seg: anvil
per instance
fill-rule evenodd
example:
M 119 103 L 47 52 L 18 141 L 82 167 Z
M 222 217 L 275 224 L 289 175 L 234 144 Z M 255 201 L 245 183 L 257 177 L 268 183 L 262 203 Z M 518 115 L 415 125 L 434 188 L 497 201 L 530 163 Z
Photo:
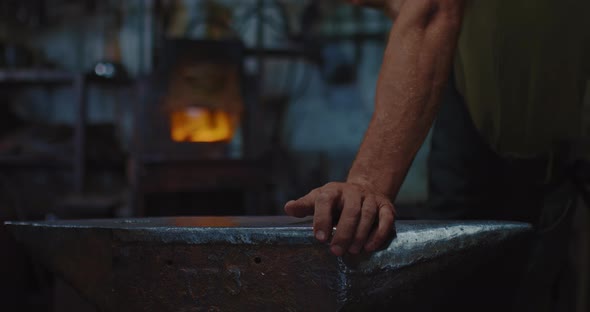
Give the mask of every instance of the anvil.
M 340 257 L 332 256 L 327 245 L 314 240 L 310 221 L 285 217 L 175 217 L 158 218 L 6 223 L 7 227 L 35 258 L 70 284 L 101 311 L 299 311 L 438 310 L 466 303 L 490 307 L 507 295 L 519 270 L 517 265 L 524 256 L 531 232 L 531 226 L 525 223 L 485 221 L 456 222 L 438 221 L 396 221 L 396 234 L 385 248 L 374 253 Z

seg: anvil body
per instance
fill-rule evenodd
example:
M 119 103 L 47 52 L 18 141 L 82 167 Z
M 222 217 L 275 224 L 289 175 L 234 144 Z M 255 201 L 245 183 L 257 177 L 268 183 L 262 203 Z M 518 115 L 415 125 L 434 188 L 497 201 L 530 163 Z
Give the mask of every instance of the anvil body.
M 436 310 L 461 304 L 494 306 L 493 302 L 481 302 L 491 293 L 496 299 L 511 287 L 510 279 L 518 274 L 517 265 L 526 246 L 532 229 L 528 224 L 509 222 L 460 222 L 396 221 L 396 235 L 383 250 L 373 253 L 356 256 L 334 257 L 327 246 L 314 240 L 310 221 L 284 217 L 181 217 L 165 218 L 11 223 L 6 224 L 17 239 L 25 245 L 34 257 L 68 282 L 102 311 L 265 311 Z M 514 264 L 509 266 L 499 264 L 505 262 Z M 498 282 L 504 287 L 498 290 Z

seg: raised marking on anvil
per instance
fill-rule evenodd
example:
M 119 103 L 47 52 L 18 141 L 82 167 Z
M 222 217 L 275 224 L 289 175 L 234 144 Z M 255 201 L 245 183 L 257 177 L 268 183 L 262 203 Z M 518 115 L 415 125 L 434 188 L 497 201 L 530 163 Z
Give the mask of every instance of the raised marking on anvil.
M 217 276 L 220 272 L 220 268 L 205 267 L 207 268 L 179 268 L 179 272 L 181 272 L 185 282 L 187 291 L 191 299 L 197 304 L 199 303 L 199 298 L 194 292 L 192 285 L 193 279 L 198 281 L 199 277 L 206 276 Z
M 232 278 L 236 285 L 236 287 L 232 287 L 231 285 L 226 285 L 226 288 L 231 295 L 236 295 L 240 293 L 242 285 L 241 280 L 241 272 L 238 266 L 233 265 L 229 265 L 228 267 L 227 265 L 227 274 Z
M 194 292 L 191 284 L 195 281 L 199 282 L 199 279 L 208 278 L 208 276 L 214 276 L 218 278 L 222 270 L 214 267 L 207 267 L 205 268 L 180 268 L 179 271 L 183 273 L 187 291 L 193 301 L 198 302 L 198 296 Z M 239 267 L 235 265 L 228 265 L 224 273 L 225 278 L 224 286 L 228 293 L 232 295 L 238 295 L 241 291 L 242 286 L 241 277 L 241 271 Z

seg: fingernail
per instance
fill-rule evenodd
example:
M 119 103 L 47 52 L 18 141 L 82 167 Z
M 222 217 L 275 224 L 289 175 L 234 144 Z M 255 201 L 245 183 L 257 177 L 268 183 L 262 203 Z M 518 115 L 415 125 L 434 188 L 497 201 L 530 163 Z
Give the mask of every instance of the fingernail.
M 343 248 L 337 245 L 333 245 L 331 248 L 331 252 L 335 255 L 338 256 L 342 256 L 344 253 Z
M 317 231 L 315 235 L 316 239 L 321 240 L 319 241 L 324 241 L 326 238 L 326 236 L 324 232 L 322 231 Z
M 369 245 L 368 243 L 365 247 L 365 250 L 369 251 L 373 251 L 375 248 L 374 249 L 375 245 L 371 243 Z

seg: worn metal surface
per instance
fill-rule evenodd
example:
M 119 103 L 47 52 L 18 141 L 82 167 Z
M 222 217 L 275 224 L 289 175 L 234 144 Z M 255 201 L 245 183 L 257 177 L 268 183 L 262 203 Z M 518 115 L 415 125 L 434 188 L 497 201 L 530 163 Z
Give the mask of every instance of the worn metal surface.
M 528 224 L 501 222 L 450 222 L 400 221 L 396 223 L 396 235 L 387 248 L 376 253 L 339 258 L 331 255 L 326 246 L 313 240 L 310 221 L 285 217 L 185 217 L 177 218 L 10 223 L 6 224 L 18 240 L 27 246 L 33 256 L 74 286 L 80 293 L 104 311 L 320 311 L 385 309 L 390 305 L 428 309 L 453 300 L 450 295 L 464 288 L 477 293 L 489 291 L 494 283 L 484 280 L 477 284 L 470 277 L 477 272 L 486 272 L 491 264 L 498 266 L 497 256 L 524 249 L 531 228 Z M 507 284 L 509 271 L 496 270 L 503 280 Z

